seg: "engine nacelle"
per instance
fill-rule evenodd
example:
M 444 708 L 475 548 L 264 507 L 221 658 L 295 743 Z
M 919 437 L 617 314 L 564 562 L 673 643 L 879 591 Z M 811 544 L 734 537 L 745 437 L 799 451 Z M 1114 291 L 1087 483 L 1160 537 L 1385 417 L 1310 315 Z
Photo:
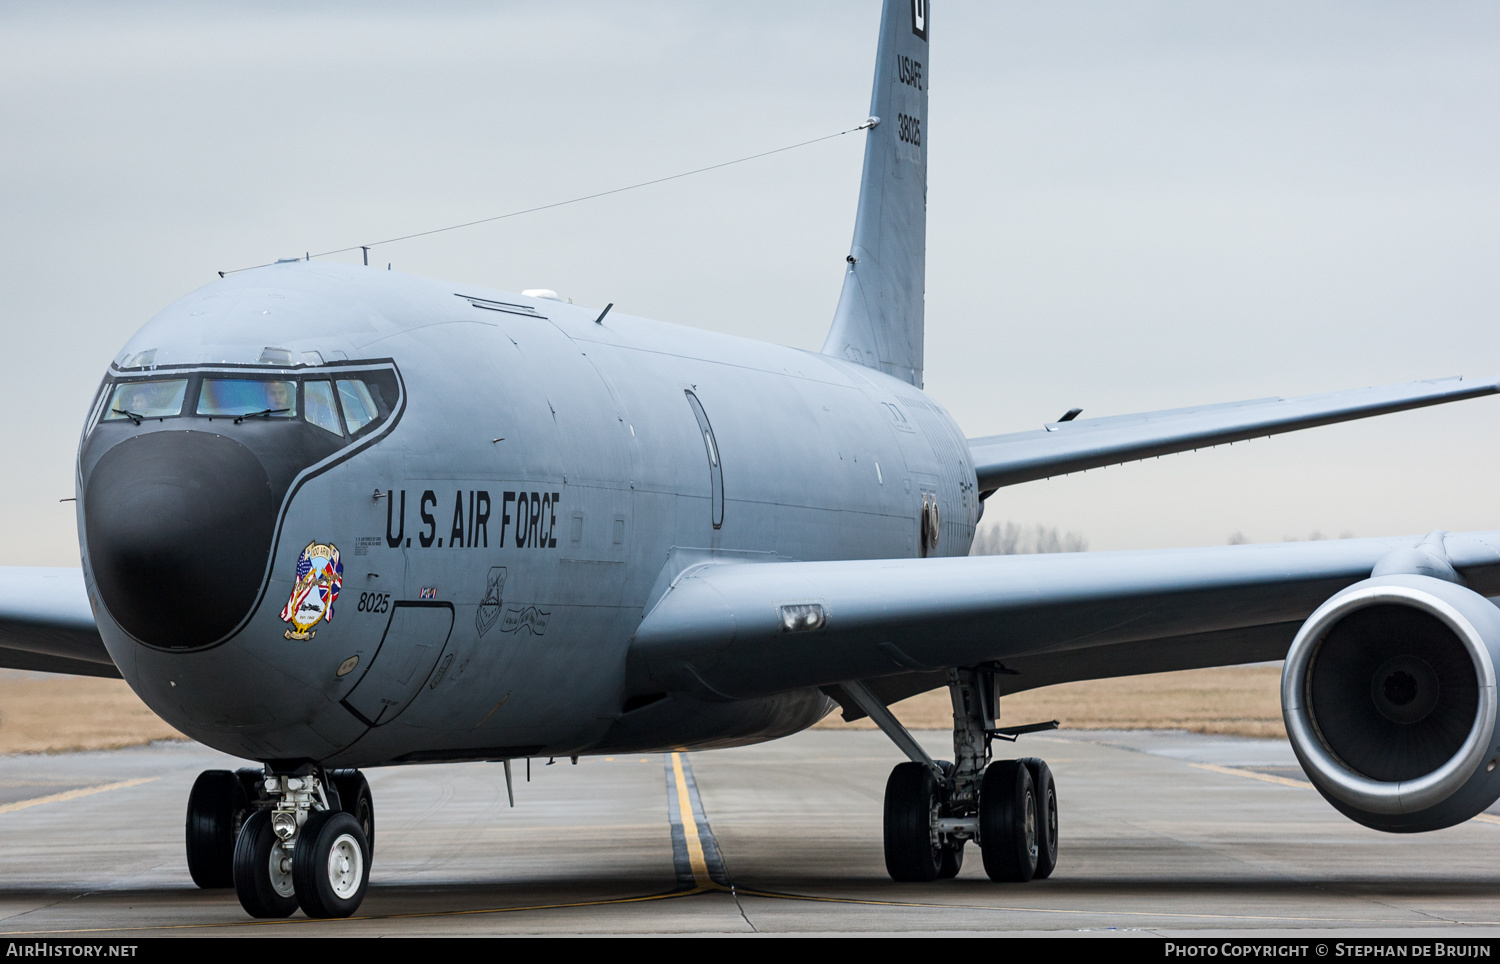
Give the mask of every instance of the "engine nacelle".
M 1292 747 L 1313 784 L 1341 812 L 1367 827 L 1392 832 L 1416 832 L 1440 829 L 1469 819 L 1500 798 L 1500 736 L 1497 732 L 1496 664 L 1500 659 L 1500 608 L 1463 586 L 1427 575 L 1386 575 L 1365 580 L 1334 595 L 1308 618 L 1288 651 L 1282 679 L 1283 714 Z

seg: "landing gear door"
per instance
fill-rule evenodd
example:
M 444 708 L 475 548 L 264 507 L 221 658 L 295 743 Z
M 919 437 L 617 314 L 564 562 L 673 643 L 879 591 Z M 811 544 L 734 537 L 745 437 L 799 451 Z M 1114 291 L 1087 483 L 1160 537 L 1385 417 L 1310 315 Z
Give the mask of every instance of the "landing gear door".
M 447 602 L 396 602 L 384 636 L 364 675 L 342 701 L 343 706 L 367 725 L 376 726 L 389 722 L 404 710 L 430 676 L 445 648 L 452 630 L 454 615 L 452 604 Z

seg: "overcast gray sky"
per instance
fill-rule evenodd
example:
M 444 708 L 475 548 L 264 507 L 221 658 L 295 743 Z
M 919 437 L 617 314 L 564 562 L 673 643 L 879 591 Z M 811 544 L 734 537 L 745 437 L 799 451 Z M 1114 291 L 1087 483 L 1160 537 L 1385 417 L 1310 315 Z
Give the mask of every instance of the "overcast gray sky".
M 926 386 L 970 435 L 1033 428 L 1077 405 L 1089 416 L 1450 375 L 1496 374 L 1500 236 L 1500 6 L 1479 3 L 1135 2 L 1026 4 L 937 0 L 932 30 Z M 153 313 L 226 269 L 467 220 L 685 170 L 851 127 L 867 112 L 878 3 L 76 4 L 9 1 L 0 7 L 0 325 L 8 367 L 0 386 L 0 563 L 77 565 L 71 473 L 83 411 L 111 356 Z M 837 301 L 859 178 L 860 134 L 609 199 L 375 250 L 399 270 L 509 289 L 552 287 L 577 301 L 816 350 Z M 1341 531 L 1362 535 L 1498 527 L 1500 400 L 1488 399 L 1004 489 L 989 501 L 989 518 L 1055 525 L 1087 535 L 1093 548 L 1215 544 L 1239 530 L 1254 542 Z

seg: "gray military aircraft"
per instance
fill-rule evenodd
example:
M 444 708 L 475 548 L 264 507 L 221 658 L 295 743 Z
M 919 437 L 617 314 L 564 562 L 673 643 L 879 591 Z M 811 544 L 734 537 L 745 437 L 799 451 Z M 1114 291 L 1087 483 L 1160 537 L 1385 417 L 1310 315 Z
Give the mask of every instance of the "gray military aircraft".
M 1500 646 L 1500 532 L 1161 551 L 967 558 L 986 498 L 1003 486 L 1110 464 L 1499 392 L 1500 382 L 1456 379 L 1094 419 L 1069 414 L 1034 431 L 969 440 L 922 387 L 930 11 L 926 0 L 885 0 L 856 224 L 836 315 L 821 353 L 793 350 L 592 308 L 356 266 L 288 261 L 219 279 L 162 311 L 129 340 L 105 375 L 84 423 L 75 472 L 81 570 L 0 570 L 0 666 L 122 678 L 167 722 L 205 744 L 264 766 L 201 774 L 187 803 L 187 865 L 200 886 L 232 886 L 252 916 L 349 916 L 361 903 L 370 875 L 375 809 L 359 767 L 734 746 L 791 735 L 832 712 L 871 717 L 911 760 L 894 768 L 885 793 L 885 856 L 892 878 L 918 882 L 955 874 L 971 840 L 992 879 L 1022 881 L 1052 873 L 1058 853 L 1056 786 L 1044 761 L 991 759 L 993 742 L 1037 727 L 998 725 L 1004 695 L 1061 681 L 1286 658 L 1282 698 L 1291 741 L 1310 778 L 1332 805 L 1365 826 L 1404 833 L 1463 822 L 1500 797 L 1496 667 Z M 946 685 L 954 702 L 953 761 L 933 761 L 886 708 L 894 700 Z

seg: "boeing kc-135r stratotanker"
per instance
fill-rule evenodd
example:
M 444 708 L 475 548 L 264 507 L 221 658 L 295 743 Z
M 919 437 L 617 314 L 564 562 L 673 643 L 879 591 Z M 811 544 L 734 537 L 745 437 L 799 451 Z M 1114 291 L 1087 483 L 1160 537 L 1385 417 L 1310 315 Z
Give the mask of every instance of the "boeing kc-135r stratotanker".
M 1310 779 L 1333 806 L 1365 826 L 1396 832 L 1435 830 L 1469 819 L 1500 797 L 1496 678 L 1500 628 L 1500 532 L 1181 550 L 966 557 L 987 496 L 1006 485 L 1174 452 L 1494 393 L 1497 381 L 1448 380 L 1095 419 L 1064 418 L 1035 431 L 969 440 L 922 387 L 930 15 L 925 0 L 885 0 L 856 224 L 837 312 L 821 353 L 799 351 L 560 302 L 358 267 L 296 260 L 234 274 L 192 293 L 145 324 L 110 365 L 85 420 L 75 474 L 81 570 L 0 570 L 0 666 L 124 678 L 164 720 L 195 739 L 264 768 L 202 773 L 187 803 L 187 865 L 200 886 L 234 886 L 245 909 L 258 917 L 351 915 L 366 894 L 374 836 L 373 804 L 359 767 L 734 746 L 788 736 L 832 712 L 871 717 L 908 756 L 886 783 L 884 847 L 890 876 L 911 882 L 955 875 L 970 841 L 994 880 L 1024 881 L 1053 872 L 1058 852 L 1056 785 L 1042 760 L 992 760 L 992 741 L 1036 727 L 999 725 L 999 702 L 1009 693 L 1063 681 L 1284 658 L 1283 707 L 1290 739 Z M 953 761 L 933 761 L 886 708 L 892 701 L 943 685 L 953 696 Z

